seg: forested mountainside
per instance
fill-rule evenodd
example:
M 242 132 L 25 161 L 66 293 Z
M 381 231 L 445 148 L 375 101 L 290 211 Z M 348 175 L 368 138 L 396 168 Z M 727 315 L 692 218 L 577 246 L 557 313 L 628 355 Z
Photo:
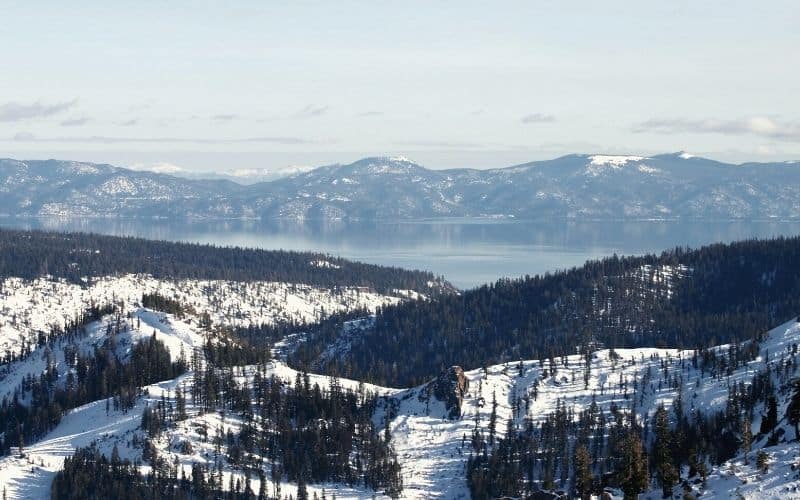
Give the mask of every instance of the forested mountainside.
M 800 238 L 780 238 L 668 251 L 659 256 L 613 257 L 549 275 L 508 280 L 458 294 L 375 293 L 358 286 L 327 287 L 284 282 L 117 274 L 73 282 L 60 277 L 2 277 L 0 292 L 0 489 L 11 499 L 188 498 L 271 499 L 354 498 L 499 498 L 605 495 L 626 498 L 689 495 L 696 498 L 789 498 L 800 489 L 796 450 L 800 416 L 798 286 Z M 369 380 L 398 380 L 406 389 L 372 385 Z M 334 259 L 311 265 L 324 274 Z M 6 253 L 25 264 L 23 253 Z
M 218 323 L 203 319 L 205 315 L 186 309 L 175 316 L 140 307 L 137 299 L 120 295 L 116 305 L 82 315 L 80 322 L 42 337 L 31 349 L 2 363 L 0 418 L 0 481 L 10 498 L 106 498 L 115 490 L 124 498 L 188 498 L 205 497 L 223 491 L 232 498 L 253 498 L 253 491 L 268 491 L 280 498 L 281 487 L 298 497 L 308 484 L 329 482 L 346 490 L 384 492 L 396 497 L 402 489 L 399 464 L 387 436 L 372 418 L 377 402 L 377 388 L 295 372 L 270 361 L 269 350 L 249 350 L 225 337 L 225 317 Z M 113 467 L 105 476 L 98 450 Z M 18 465 L 30 470 L 30 474 L 19 474 Z M 140 478 L 142 465 L 152 472 Z M 63 458 L 75 453 L 76 457 L 64 464 Z M 85 467 L 96 467 L 89 476 Z M 44 492 L 36 484 L 45 481 Z M 109 482 L 97 483 L 104 476 Z M 64 472 L 52 478 L 64 466 Z
M 94 234 L 11 230 L 0 228 L 0 278 L 9 276 L 31 279 L 47 275 L 77 283 L 110 275 L 131 273 L 152 275 L 157 278 L 184 279 L 216 279 L 242 281 L 265 281 L 306 284 L 331 288 L 354 286 L 368 287 L 380 292 L 391 292 L 397 290 L 411 290 L 427 294 L 452 291 L 452 287 L 429 272 L 366 264 L 318 253 L 287 251 L 265 250 L 148 240 L 139 238 L 109 236 Z
M 69 332 L 46 338 L 30 354 L 3 365 L 5 400 L 0 420 L 11 424 L 2 437 L 9 455 L 0 458 L 0 480 L 8 498 L 163 498 L 298 499 L 325 498 L 476 498 L 606 494 L 616 498 L 649 498 L 686 493 L 701 498 L 771 498 L 797 491 L 795 427 L 800 420 L 800 392 L 795 385 L 800 324 L 793 320 L 762 334 L 756 349 L 745 342 L 699 350 L 655 349 L 600 349 L 552 359 L 523 360 L 467 371 L 454 369 L 421 386 L 400 390 L 296 371 L 277 360 L 232 357 L 224 333 L 200 320 L 197 311 L 149 296 L 149 306 L 174 310 L 172 314 L 135 306 L 135 299 L 122 297 L 116 311 L 100 310 Z M 24 432 L 32 422 L 49 425 L 43 434 Z M 76 396 L 99 400 L 81 406 Z
M 272 365 L 269 345 L 252 345 L 230 337 L 227 332 L 243 325 L 310 322 L 335 312 L 354 310 L 373 311 L 377 305 L 399 301 L 406 293 L 383 295 L 360 286 L 323 287 L 296 283 L 156 277 L 144 274 L 124 274 L 98 277 L 77 283 L 50 276 L 23 279 L 15 276 L 0 279 L 0 482 L 6 498 L 50 498 L 52 473 L 64 466 L 63 457 L 108 438 L 113 446 L 104 451 L 113 468 L 105 477 L 98 467 L 93 473 L 110 481 L 87 488 L 86 476 L 69 465 L 52 488 L 52 498 L 106 498 L 115 490 L 120 498 L 168 498 L 170 490 L 183 499 L 182 487 L 195 496 L 222 492 L 246 499 L 245 475 L 265 489 L 270 485 L 298 496 L 307 483 L 333 482 L 345 490 L 389 492 L 395 497 L 402 488 L 398 463 L 383 431 L 372 419 L 377 399 L 373 388 L 290 372 L 286 367 Z M 126 472 L 140 474 L 140 466 L 152 468 L 152 481 L 127 476 L 125 487 L 110 480 Z M 173 459 L 179 455 L 188 458 L 183 480 L 190 469 L 191 485 L 182 480 Z M 46 445 L 47 453 L 38 445 L 70 428 L 68 437 Z M 89 451 L 74 458 L 74 467 L 88 466 L 84 458 L 97 456 Z M 23 475 L 14 471 L 16 465 L 39 458 Z
M 790 162 L 729 164 L 681 153 L 650 156 L 626 156 L 574 154 L 550 160 L 488 170 L 463 169 L 431 170 L 402 157 L 372 157 L 345 164 L 330 165 L 271 181 L 245 186 L 226 181 L 205 181 L 97 164 L 66 161 L 24 161 L 0 159 L 0 215 L 31 216 L 243 218 L 286 218 L 300 220 L 378 219 L 389 220 L 442 217 L 467 217 L 633 219 L 672 218 L 761 219 L 800 217 L 800 204 L 794 186 L 800 184 L 800 163 Z
M 499 281 L 458 295 L 441 296 L 429 301 L 416 301 L 380 308 L 373 321 L 362 323 L 356 336 L 342 327 L 346 318 L 335 316 L 318 325 L 296 327 L 296 331 L 308 331 L 307 339 L 288 357 L 292 365 L 393 386 L 410 386 L 429 379 L 451 364 L 470 369 L 496 363 L 526 359 L 547 359 L 603 346 L 612 348 L 647 347 L 700 348 L 737 341 L 756 340 L 764 331 L 800 313 L 800 237 L 712 245 L 695 250 L 679 248 L 643 257 L 613 257 L 587 262 L 584 266 L 541 276 Z M 336 355 L 329 355 L 333 345 Z

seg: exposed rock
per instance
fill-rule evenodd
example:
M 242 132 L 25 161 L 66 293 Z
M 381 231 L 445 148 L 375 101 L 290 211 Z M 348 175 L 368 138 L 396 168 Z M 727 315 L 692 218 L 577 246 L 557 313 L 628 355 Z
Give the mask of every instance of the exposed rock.
M 456 419 L 461 417 L 461 407 L 464 397 L 468 390 L 469 382 L 463 370 L 460 366 L 452 366 L 438 376 L 436 380 L 432 383 L 432 391 L 434 396 L 445 404 L 450 419 Z

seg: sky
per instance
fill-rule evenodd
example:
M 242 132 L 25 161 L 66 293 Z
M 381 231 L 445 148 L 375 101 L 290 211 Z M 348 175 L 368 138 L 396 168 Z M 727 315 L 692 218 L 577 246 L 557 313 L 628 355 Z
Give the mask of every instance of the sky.
M 0 1 L 0 156 L 24 159 L 54 158 L 101 162 L 137 168 L 224 172 L 239 169 L 275 169 L 353 161 L 371 155 L 404 155 L 431 168 L 498 167 L 573 153 L 613 153 L 652 154 L 683 150 L 726 161 L 800 160 L 800 11 L 794 1 L 513 1 L 480 2 L 462 1 L 190 2 L 169 1 L 67 2 Z

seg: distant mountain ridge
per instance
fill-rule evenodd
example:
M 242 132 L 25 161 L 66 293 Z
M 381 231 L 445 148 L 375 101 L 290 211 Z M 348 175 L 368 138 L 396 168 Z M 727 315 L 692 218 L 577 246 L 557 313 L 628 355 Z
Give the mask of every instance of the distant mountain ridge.
M 467 169 L 431 170 L 402 157 L 371 157 L 348 164 L 328 165 L 267 182 L 244 185 L 227 180 L 192 179 L 98 164 L 56 160 L 30 161 L 0 159 L 0 214 L 7 216 L 88 216 L 234 218 L 345 219 L 377 219 L 398 220 L 453 217 L 627 219 L 713 218 L 718 219 L 800 219 L 800 199 L 796 186 L 800 185 L 800 162 L 730 164 L 681 153 L 650 156 L 591 155 L 577 154 L 503 168 L 483 170 Z

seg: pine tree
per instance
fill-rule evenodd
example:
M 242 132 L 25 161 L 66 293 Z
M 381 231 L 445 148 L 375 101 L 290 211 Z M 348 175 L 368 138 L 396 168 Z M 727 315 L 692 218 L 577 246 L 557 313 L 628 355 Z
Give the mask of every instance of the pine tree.
M 176 420 L 181 421 L 187 418 L 185 397 L 184 394 L 184 387 L 179 385 L 176 389 L 176 412 L 177 410 Z
M 297 500 L 309 500 L 307 488 L 304 480 L 301 476 L 298 480 L 297 496 Z
M 704 458 L 700 456 L 695 447 L 692 447 L 689 452 L 688 458 L 689 468 L 689 477 L 693 477 L 699 474 L 704 484 L 709 472 Z
M 267 481 L 266 476 L 263 470 L 259 469 L 258 471 L 260 484 L 259 487 L 258 500 L 267 500 L 267 492 L 266 487 Z
M 795 439 L 800 441 L 800 381 L 794 383 L 795 391 L 788 406 L 786 415 L 788 420 L 795 428 Z
M 647 460 L 642 443 L 637 432 L 633 429 L 629 429 L 620 443 L 620 448 L 619 452 L 620 456 L 616 476 L 618 482 L 624 494 L 625 500 L 635 500 L 641 492 L 646 489 L 649 480 L 647 466 Z
M 773 430 L 776 426 L 778 421 L 778 408 L 776 396 L 772 395 L 767 398 L 767 414 L 762 419 L 759 434 L 767 434 Z
M 581 444 L 576 449 L 574 459 L 575 481 L 575 489 L 578 496 L 585 500 L 589 499 L 593 488 L 593 477 L 591 469 L 592 459 L 588 449 L 585 445 Z
M 625 500 L 634 500 L 638 497 L 640 493 L 646 489 L 649 478 L 647 474 L 647 455 L 645 455 L 641 440 L 638 433 L 635 429 L 629 429 L 620 443 L 620 459 L 618 464 L 616 477 L 622 491 L 625 496 Z
M 669 425 L 668 414 L 663 405 L 660 405 L 655 414 L 655 431 L 656 437 L 653 456 L 656 476 L 660 485 L 661 485 L 664 498 L 671 496 L 673 487 L 677 482 L 679 478 L 678 473 L 673 464 L 672 457 L 671 438 L 671 434 Z
M 763 473 L 765 473 L 768 471 L 769 463 L 769 454 L 763 450 L 759 450 L 757 454 L 756 465 L 757 469 Z
M 17 422 L 16 430 L 17 434 L 18 449 L 20 458 L 24 458 L 24 436 L 21 423 Z
M 498 405 L 495 392 L 493 390 L 492 401 L 492 409 L 488 426 L 489 438 L 489 444 L 493 445 L 495 440 L 497 419 L 497 407 Z
M 744 452 L 744 464 L 747 465 L 749 464 L 749 453 L 751 449 L 752 441 L 752 432 L 751 428 L 752 426 L 749 418 L 746 415 L 742 424 L 742 448 Z

